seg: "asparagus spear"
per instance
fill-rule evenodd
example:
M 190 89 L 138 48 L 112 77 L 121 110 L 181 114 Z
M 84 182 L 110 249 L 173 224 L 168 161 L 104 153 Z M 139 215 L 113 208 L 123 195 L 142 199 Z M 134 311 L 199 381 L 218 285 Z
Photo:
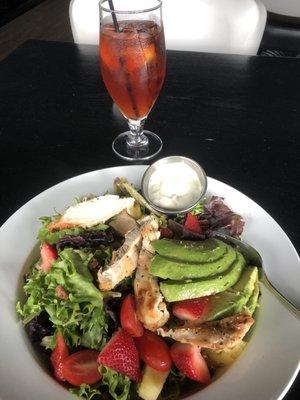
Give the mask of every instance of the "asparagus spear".
M 136 202 L 140 204 L 143 207 L 147 209 L 152 213 L 164 221 L 166 217 L 162 214 L 155 210 L 144 198 L 127 180 L 127 179 L 122 177 L 120 178 L 116 178 L 114 182 L 114 183 L 116 187 L 121 193 L 129 195 L 134 198 Z

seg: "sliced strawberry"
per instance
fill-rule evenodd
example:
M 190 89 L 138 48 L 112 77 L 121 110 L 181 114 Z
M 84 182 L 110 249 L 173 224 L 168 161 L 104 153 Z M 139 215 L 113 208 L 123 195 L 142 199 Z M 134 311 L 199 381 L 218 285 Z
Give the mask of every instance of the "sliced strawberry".
M 153 332 L 145 330 L 143 336 L 135 338 L 135 342 L 139 353 L 140 358 L 148 365 L 154 369 L 158 371 L 167 372 L 171 367 L 171 361 L 170 352 L 168 347 L 164 339 L 157 335 Z
M 66 381 L 75 386 L 79 386 L 83 384 L 90 385 L 98 382 L 101 378 L 98 368 L 99 366 L 97 360 L 99 353 L 90 349 L 87 349 L 76 352 L 64 359 L 62 366 L 63 375 Z
M 174 234 L 172 230 L 167 227 L 163 228 L 162 226 L 160 229 L 160 238 L 172 238 Z
M 202 234 L 203 232 L 198 219 L 197 216 L 190 213 L 187 213 L 184 225 L 184 228 L 191 231 L 195 232 L 199 234 Z
M 122 328 L 124 329 L 130 334 L 134 337 L 138 337 L 142 336 L 144 332 L 144 328 L 142 324 L 138 319 L 136 313 L 135 300 L 133 295 L 132 294 L 128 294 L 123 301 L 121 308 L 120 315 L 120 320 Z
M 132 337 L 123 329 L 121 329 L 117 332 L 116 332 L 100 353 L 98 359 L 98 363 L 105 366 L 109 367 L 120 373 L 125 375 L 134 381 L 138 381 L 140 377 L 140 369 L 138 352 Z
M 190 379 L 201 383 L 208 384 L 211 380 L 209 370 L 205 361 L 201 354 L 200 350 L 197 346 L 185 343 L 175 342 L 171 347 L 170 351 L 172 360 L 178 369 Z
M 63 361 L 69 356 L 69 350 L 67 346 L 61 333 L 57 332 L 56 335 L 56 346 L 52 352 L 50 357 L 51 363 L 54 369 L 54 374 L 57 379 L 63 381 L 65 381 L 62 370 Z
M 54 260 L 58 259 L 58 255 L 55 247 L 45 242 L 45 243 L 42 244 L 40 252 L 42 261 L 40 267 L 40 269 L 44 271 L 45 272 L 49 272 L 52 266 Z
M 185 300 L 173 303 L 172 311 L 174 316 L 182 320 L 187 320 L 191 321 L 196 320 L 202 317 L 205 312 L 207 311 L 210 298 L 209 296 L 205 296 L 198 298 L 189 300 Z

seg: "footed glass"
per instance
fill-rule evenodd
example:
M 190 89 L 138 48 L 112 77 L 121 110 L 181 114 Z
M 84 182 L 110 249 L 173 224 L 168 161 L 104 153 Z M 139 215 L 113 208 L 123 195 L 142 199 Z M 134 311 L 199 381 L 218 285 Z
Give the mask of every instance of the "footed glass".
M 147 160 L 157 155 L 162 147 L 162 140 L 154 133 L 144 129 L 144 124 L 161 90 L 164 81 L 166 68 L 166 58 L 165 43 L 161 9 L 163 3 L 159 0 L 105 0 L 101 0 L 100 5 L 100 40 L 99 53 L 102 77 L 108 91 L 128 123 L 129 131 L 120 134 L 112 143 L 113 151 L 122 158 L 130 161 Z

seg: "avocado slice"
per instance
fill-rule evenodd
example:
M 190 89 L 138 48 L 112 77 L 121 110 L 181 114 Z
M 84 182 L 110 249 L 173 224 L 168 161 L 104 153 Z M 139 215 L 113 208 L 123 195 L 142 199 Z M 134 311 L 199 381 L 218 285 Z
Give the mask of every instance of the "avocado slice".
M 259 295 L 260 292 L 258 279 L 257 279 L 254 286 L 254 289 L 246 305 L 251 315 L 253 314 L 255 310 L 258 305 L 258 301 Z
M 237 283 L 227 290 L 210 297 L 205 311 L 202 317 L 196 322 L 199 323 L 227 317 L 241 312 L 244 307 L 248 307 L 248 303 L 254 292 L 258 277 L 258 271 L 257 267 L 246 267 L 243 271 L 240 278 Z
M 157 254 L 152 260 L 150 271 L 152 274 L 163 279 L 171 279 L 178 280 L 185 279 L 202 278 L 222 273 L 230 267 L 236 259 L 236 251 L 229 246 L 227 246 L 226 253 L 221 257 L 214 261 L 198 263 L 185 263 L 178 260 L 165 257 Z
M 181 301 L 179 300 L 191 299 L 214 294 L 227 290 L 231 286 L 235 285 L 240 278 L 242 271 L 246 264 L 243 256 L 237 251 L 237 259 L 225 273 L 214 276 L 200 279 L 180 281 L 176 280 L 168 280 L 160 283 L 160 288 L 163 295 L 168 302 Z
M 169 257 L 185 262 L 190 262 L 194 263 L 203 262 L 211 262 L 216 260 L 224 256 L 227 250 L 227 247 L 225 243 L 219 240 L 215 239 L 209 239 L 201 241 L 196 242 L 190 241 L 179 241 L 168 239 L 162 239 L 151 242 L 151 244 L 157 253 L 162 256 Z

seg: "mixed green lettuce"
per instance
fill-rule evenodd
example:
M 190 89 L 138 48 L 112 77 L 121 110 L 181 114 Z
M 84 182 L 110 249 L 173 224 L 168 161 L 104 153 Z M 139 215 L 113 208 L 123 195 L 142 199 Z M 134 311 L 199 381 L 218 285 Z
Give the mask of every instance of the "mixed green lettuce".
M 129 394 L 130 390 L 131 382 L 129 378 L 117 372 L 110 368 L 103 366 L 99 368 L 100 373 L 102 376 L 101 384 L 107 386 L 109 393 L 114 400 L 126 400 Z
M 43 311 L 47 312 L 50 320 L 61 332 L 70 347 L 75 347 L 81 345 L 93 349 L 100 350 L 106 339 L 107 323 L 102 294 L 93 283 L 93 277 L 88 268 L 88 265 L 94 253 L 87 253 L 83 251 L 67 248 L 59 253 L 59 257 L 53 264 L 52 268 L 47 274 L 34 267 L 24 287 L 24 291 L 28 297 L 24 305 L 17 303 L 17 311 L 23 319 L 25 325 L 32 319 L 37 316 Z M 68 295 L 67 299 L 58 298 L 56 289 L 60 285 Z
M 70 388 L 69 390 L 72 394 L 77 395 L 77 396 L 87 400 L 95 400 L 100 398 L 101 396 L 101 391 L 98 389 L 100 389 L 99 384 L 95 386 L 95 385 L 92 386 L 87 384 L 83 384 L 79 386 L 81 387 L 75 388 Z
M 53 220 L 53 218 L 45 216 L 40 218 L 42 225 L 38 232 L 37 238 L 42 242 L 46 242 L 50 244 L 55 244 L 61 239 L 66 236 L 77 236 L 85 233 L 86 229 L 81 227 L 77 227 L 58 230 L 53 232 L 49 231 L 48 226 Z M 104 224 L 99 224 L 95 226 L 88 229 L 91 231 L 104 231 L 108 229 L 108 225 Z
M 84 399 L 90 400 L 103 399 L 108 398 L 107 393 L 115 400 L 126 400 L 130 394 L 131 382 L 129 378 L 117 372 L 112 369 L 107 367 L 102 366 L 98 368 L 102 377 L 101 381 L 95 385 L 89 385 L 83 384 L 78 388 L 73 388 L 69 389 L 70 392 Z

